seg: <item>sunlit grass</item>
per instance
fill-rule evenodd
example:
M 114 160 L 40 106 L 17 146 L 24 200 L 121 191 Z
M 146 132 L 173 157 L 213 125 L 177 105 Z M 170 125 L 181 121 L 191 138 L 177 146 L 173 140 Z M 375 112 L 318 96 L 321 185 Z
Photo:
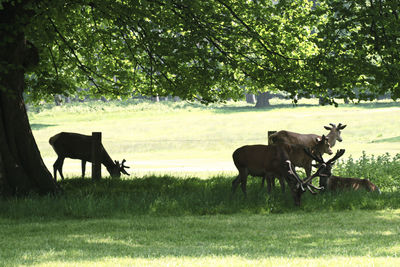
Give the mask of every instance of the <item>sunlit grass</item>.
M 400 105 L 394 102 L 385 102 L 365 103 L 358 105 L 342 105 L 337 108 L 330 106 L 318 106 L 316 100 L 300 100 L 299 106 L 295 107 L 287 100 L 275 99 L 271 101 L 275 108 L 257 109 L 250 105 L 242 102 L 205 106 L 183 102 L 168 102 L 154 103 L 133 101 L 104 103 L 100 102 L 76 103 L 35 112 L 35 108 L 30 109 L 29 115 L 35 137 L 46 165 L 51 169 L 56 156 L 47 141 L 51 136 L 62 131 L 76 132 L 90 134 L 94 131 L 101 131 L 103 135 L 103 142 L 111 157 L 117 160 L 126 159 L 133 173 L 137 175 L 152 173 L 173 173 L 177 171 L 205 177 L 211 172 L 215 174 L 221 172 L 231 173 L 235 171 L 231 156 L 233 151 L 238 147 L 246 144 L 267 143 L 267 131 L 284 129 L 298 132 L 323 134 L 328 132 L 322 127 L 331 123 L 341 123 L 349 125 L 342 132 L 343 142 L 337 143 L 335 149 L 346 148 L 345 159 L 351 155 L 355 158 L 361 157 L 363 151 L 370 155 L 378 155 L 388 153 L 394 155 L 400 152 L 400 147 L 398 130 L 400 126 Z M 80 175 L 80 163 L 67 159 L 65 163 L 64 172 L 68 175 Z M 102 173 L 107 173 L 104 168 Z
M 342 212 L 323 212 L 311 213 L 295 212 L 290 214 L 270 215 L 239 214 L 235 215 L 162 217 L 141 216 L 107 219 L 72 220 L 27 220 L 18 221 L 1 219 L 1 226 L 0 232 L 3 238 L 0 244 L 2 261 L 5 266 L 13 265 L 42 266 L 141 266 L 145 265 L 156 266 L 193 266 L 224 266 L 251 265 L 274 266 L 278 265 L 327 266 L 382 266 L 394 266 L 400 263 L 398 256 L 400 252 L 399 230 L 400 216 L 399 210 L 378 212 L 364 211 Z

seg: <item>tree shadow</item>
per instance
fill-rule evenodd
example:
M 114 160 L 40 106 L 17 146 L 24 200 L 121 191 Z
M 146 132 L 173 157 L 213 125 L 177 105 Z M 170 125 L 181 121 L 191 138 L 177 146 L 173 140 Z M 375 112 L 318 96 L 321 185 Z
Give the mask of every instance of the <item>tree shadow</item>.
M 400 136 L 396 136 L 396 137 L 385 138 L 373 140 L 372 139 L 371 143 L 380 143 L 389 142 L 387 143 L 396 142 L 400 142 Z
M 34 123 L 30 125 L 32 130 L 38 130 L 50 127 L 57 126 L 57 124 L 44 124 Z

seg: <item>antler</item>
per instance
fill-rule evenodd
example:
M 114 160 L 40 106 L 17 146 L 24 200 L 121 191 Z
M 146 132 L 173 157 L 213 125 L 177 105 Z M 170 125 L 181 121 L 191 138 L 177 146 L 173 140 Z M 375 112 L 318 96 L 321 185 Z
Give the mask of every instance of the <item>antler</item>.
M 126 172 L 125 168 L 130 168 L 130 167 L 123 164 L 127 161 L 124 159 L 123 159 L 120 165 L 120 171 L 125 174 L 129 176 L 129 172 L 128 174 L 127 171 Z
M 303 182 L 299 177 L 297 173 L 296 173 L 294 169 L 292 169 L 292 162 L 291 164 L 290 160 L 285 161 L 288 163 L 288 169 L 289 167 L 288 173 L 295 178 L 300 185 L 302 191 L 306 191 L 305 190 L 303 186 Z
M 337 151 L 334 157 L 327 161 L 326 163 L 327 165 L 331 165 L 339 158 L 345 153 L 345 149 L 341 149 Z
M 292 167 L 291 161 L 287 160 L 288 166 L 289 168 L 288 173 L 294 177 L 296 179 L 300 186 L 303 192 L 305 191 L 304 186 L 313 194 L 316 194 L 316 192 L 311 189 L 320 190 L 324 189 L 324 187 L 319 187 L 315 186 L 309 182 L 314 178 L 318 176 L 319 175 L 314 175 L 305 181 L 301 180 L 298 175 Z
M 328 123 L 333 127 L 336 127 L 336 125 L 332 123 Z
M 320 163 L 325 163 L 320 152 L 319 155 L 315 155 L 314 152 L 313 154 L 309 148 L 304 148 L 304 152 L 309 156 L 316 161 Z

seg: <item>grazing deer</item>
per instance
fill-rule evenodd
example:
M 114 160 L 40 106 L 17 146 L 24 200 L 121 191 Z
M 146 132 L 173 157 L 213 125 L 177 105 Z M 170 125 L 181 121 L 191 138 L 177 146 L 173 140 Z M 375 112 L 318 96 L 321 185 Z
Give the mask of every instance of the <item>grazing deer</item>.
M 296 172 L 293 165 L 289 160 L 287 160 L 289 177 L 293 177 L 295 179 L 289 179 L 287 180 L 291 181 L 295 180 L 298 181 L 298 182 L 294 191 L 292 188 L 292 194 L 295 200 L 298 200 L 298 205 L 300 205 L 301 195 L 305 192 L 304 185 L 312 194 L 316 194 L 316 192 L 312 189 L 321 190 L 325 188 L 321 187 L 317 187 L 313 185 L 311 183 L 314 178 L 320 175 L 325 175 L 325 173 L 320 172 L 319 174 L 317 170 L 317 172 L 311 176 L 306 178 L 307 179 L 301 180 L 300 178 Z M 326 164 L 325 162 L 325 167 L 330 166 L 327 168 L 330 168 L 334 162 L 344 154 L 345 150 L 341 149 L 342 150 L 338 150 L 334 157 L 330 159 Z M 320 169 L 324 168 L 324 164 L 321 164 Z M 304 149 L 308 151 L 310 150 L 308 149 Z
M 86 162 L 92 162 L 92 136 L 79 134 L 77 133 L 62 132 L 55 135 L 49 139 L 50 146 L 52 146 L 58 157 L 53 165 L 54 171 L 54 179 L 56 180 L 58 170 L 62 179 L 64 179 L 62 172 L 63 163 L 65 158 L 78 159 L 82 160 L 82 179 L 85 175 L 85 170 Z M 101 154 L 100 158 L 102 163 L 113 178 L 119 178 L 121 175 L 121 171 L 123 174 L 130 175 L 126 172 L 125 168 L 130 168 L 123 164 L 127 161 L 124 159 L 121 164 L 117 161 L 113 161 L 106 151 L 101 143 Z
M 311 175 L 312 165 L 312 159 L 306 154 L 304 150 L 306 148 L 304 145 L 294 144 L 289 145 L 291 146 L 286 146 L 289 159 L 294 166 L 304 168 L 306 173 L 306 177 L 309 177 Z M 327 138 L 323 134 L 321 138 L 316 138 L 316 145 L 311 149 L 312 153 L 319 153 L 323 154 L 326 153 L 330 155 L 333 154 L 332 150 Z M 267 179 L 268 186 L 274 182 L 274 177 L 268 176 L 267 177 L 263 177 L 261 186 L 263 187 L 266 179 Z M 285 191 L 285 187 L 284 183 L 283 178 L 278 176 L 282 191 L 283 192 Z M 276 145 L 282 145 L 281 143 Z
M 319 163 L 319 167 L 313 176 L 320 176 L 320 182 L 319 186 L 324 188 L 326 190 L 331 191 L 342 190 L 347 189 L 358 190 L 362 188 L 366 190 L 371 192 L 376 191 L 380 193 L 380 191 L 377 186 L 367 179 L 351 178 L 335 176 L 331 174 L 332 167 L 335 161 L 330 160 L 327 162 L 325 162 L 320 154 L 318 155 L 309 151 L 308 149 L 304 151 L 314 160 Z M 342 155 L 344 153 L 344 149 L 343 151 Z
M 290 151 L 292 145 L 286 144 L 281 144 L 277 145 L 249 145 L 243 146 L 235 150 L 232 156 L 235 165 L 239 172 L 239 176 L 232 181 L 232 193 L 235 192 L 239 184 L 245 196 L 247 195 L 246 190 L 247 178 L 249 174 L 253 176 L 260 176 L 264 178 L 273 175 L 280 177 L 284 177 L 289 186 L 296 205 L 300 205 L 301 191 L 305 192 L 304 187 L 306 185 L 308 189 L 312 187 L 316 188 L 310 184 L 311 179 L 305 183 L 296 176 L 291 175 L 288 171 L 291 164 L 289 160 L 288 151 Z M 268 181 L 268 193 L 271 189 L 271 185 Z

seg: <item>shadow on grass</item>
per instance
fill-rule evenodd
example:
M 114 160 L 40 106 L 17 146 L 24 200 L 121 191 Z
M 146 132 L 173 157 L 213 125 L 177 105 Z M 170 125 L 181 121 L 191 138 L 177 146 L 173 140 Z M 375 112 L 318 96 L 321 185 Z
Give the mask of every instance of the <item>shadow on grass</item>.
M 39 130 L 45 128 L 56 126 L 58 124 L 38 124 L 34 123 L 30 125 L 32 130 Z
M 89 179 L 67 179 L 60 183 L 65 192 L 61 195 L 44 197 L 32 196 L 20 199 L 4 200 L 0 202 L 0 233 L 3 238 L 0 247 L 3 262 L 10 265 L 63 262 L 67 263 L 103 262 L 108 259 L 125 259 L 133 261 L 137 259 L 162 260 L 166 257 L 187 257 L 201 259 L 205 257 L 242 257 L 248 259 L 281 257 L 311 258 L 349 256 L 387 257 L 399 252 L 400 213 L 389 213 L 387 209 L 400 207 L 400 193 L 396 191 L 379 194 L 363 192 L 322 193 L 315 196 L 307 193 L 303 195 L 301 208 L 294 207 L 290 193 L 282 194 L 278 184 L 271 195 L 266 194 L 266 189 L 260 187 L 261 179 L 249 178 L 247 189 L 248 197 L 244 198 L 240 189 L 233 196 L 231 192 L 232 177 L 216 177 L 208 179 L 148 176 L 126 180 L 104 179 L 95 183 Z
M 400 136 L 396 136 L 398 137 L 393 137 L 389 138 L 377 139 L 370 142 L 372 143 L 377 143 L 390 142 L 388 143 L 395 142 L 400 142 Z
M 318 107 L 321 105 L 315 104 L 301 104 L 286 103 L 282 104 L 277 104 L 266 107 L 257 108 L 254 106 L 234 107 L 236 106 L 221 106 L 213 107 L 214 113 L 226 113 L 247 112 L 262 112 L 279 109 L 287 109 L 292 108 L 292 109 L 304 107 Z M 349 107 L 369 109 L 387 108 L 394 107 L 400 107 L 400 102 L 396 102 L 368 102 L 349 104 L 339 104 L 338 108 L 345 107 Z
M 1 233 L 5 236 L 14 236 L 19 232 L 18 238 L 12 242 L 0 244 L 4 255 L 12 255 L 12 257 L 3 257 L 3 262 L 12 265 L 30 265 L 44 263 L 85 264 L 111 261 L 118 265 L 120 259 L 129 261 L 142 260 L 175 262 L 177 259 L 192 258 L 202 261 L 205 257 L 220 258 L 225 262 L 227 257 L 239 257 L 252 260 L 268 259 L 272 257 L 293 259 L 297 258 L 312 259 L 338 257 L 395 257 L 400 243 L 398 239 L 400 219 L 400 214 L 361 211 L 351 212 L 328 212 L 306 213 L 299 212 L 270 216 L 245 214 L 210 216 L 171 216 L 165 217 L 141 216 L 107 219 L 83 220 L 68 220 L 55 222 L 41 221 L 14 224 L 6 227 L 3 220 Z

